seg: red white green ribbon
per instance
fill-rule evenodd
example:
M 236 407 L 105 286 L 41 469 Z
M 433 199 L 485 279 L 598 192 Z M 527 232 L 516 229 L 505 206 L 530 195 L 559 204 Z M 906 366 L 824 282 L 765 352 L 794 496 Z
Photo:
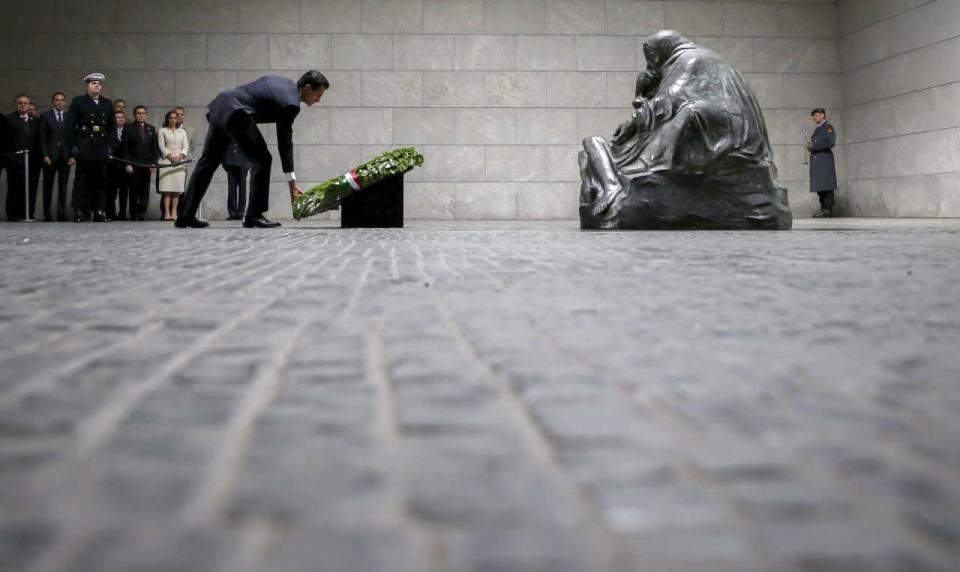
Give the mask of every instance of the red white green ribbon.
M 359 177 L 356 171 L 350 171 L 341 176 L 341 181 L 347 184 L 355 191 L 360 191 L 362 187 L 361 188 Z

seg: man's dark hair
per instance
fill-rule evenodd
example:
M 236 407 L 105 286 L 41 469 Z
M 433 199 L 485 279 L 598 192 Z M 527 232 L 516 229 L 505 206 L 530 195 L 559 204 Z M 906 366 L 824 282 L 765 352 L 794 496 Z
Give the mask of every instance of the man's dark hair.
M 142 109 L 146 112 L 148 112 L 147 108 L 145 106 L 141 105 L 137 105 L 133 110 L 134 115 L 137 111 L 137 110 Z
M 118 110 L 114 112 L 114 115 L 120 114 L 125 116 L 125 113 L 123 111 L 119 110 Z
M 119 98 L 115 99 L 113 101 L 114 104 L 120 103 L 124 103 L 124 104 L 128 103 L 123 99 Z
M 316 70 L 310 70 L 302 75 L 297 82 L 298 89 L 302 89 L 308 85 L 315 90 L 319 88 L 329 89 L 330 84 L 326 77 L 320 72 Z
M 51 101 L 58 95 L 59 95 L 63 96 L 66 100 L 66 94 L 60 91 L 55 91 L 51 96 Z
M 23 93 L 21 93 L 15 96 L 14 103 L 15 103 L 21 98 L 25 98 L 30 102 L 31 100 L 29 96 Z
M 826 115 L 824 108 L 816 108 L 811 111 L 811 116 L 816 115 L 814 114 L 820 113 Z
M 185 108 L 181 106 L 177 106 L 172 110 L 175 111 L 185 111 Z

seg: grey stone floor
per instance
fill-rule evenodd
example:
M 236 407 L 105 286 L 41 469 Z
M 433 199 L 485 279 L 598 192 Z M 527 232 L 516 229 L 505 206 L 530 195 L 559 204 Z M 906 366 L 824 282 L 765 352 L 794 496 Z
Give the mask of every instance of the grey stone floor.
M 792 232 L 580 232 L 574 223 L 416 223 L 403 230 L 340 230 L 320 221 L 263 232 L 220 223 L 205 231 L 180 231 L 162 223 L 0 224 L 0 571 L 430 572 L 759 571 L 952 571 L 960 560 L 960 220 L 868 220 L 799 221 Z

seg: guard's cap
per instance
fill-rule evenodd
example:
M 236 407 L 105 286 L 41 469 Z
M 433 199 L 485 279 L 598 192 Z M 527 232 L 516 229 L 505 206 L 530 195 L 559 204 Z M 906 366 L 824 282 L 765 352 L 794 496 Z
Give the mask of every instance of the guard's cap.
M 93 81 L 99 81 L 103 82 L 105 79 L 105 75 L 101 73 L 91 73 L 84 77 L 85 83 L 89 83 Z
M 811 112 L 811 116 L 815 114 L 820 113 L 826 115 L 824 108 L 818 108 L 820 107 L 813 109 Z

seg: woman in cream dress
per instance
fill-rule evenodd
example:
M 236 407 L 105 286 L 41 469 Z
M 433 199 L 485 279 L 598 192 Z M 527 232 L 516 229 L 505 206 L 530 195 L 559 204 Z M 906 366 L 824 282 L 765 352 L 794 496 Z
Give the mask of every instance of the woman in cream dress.
M 186 159 L 189 152 L 189 146 L 188 135 L 184 129 L 176 127 L 178 116 L 176 111 L 172 110 L 166 114 L 163 126 L 158 132 L 159 146 L 161 153 L 159 164 L 170 164 L 180 162 Z M 163 220 L 175 220 L 180 196 L 185 189 L 187 166 L 160 169 L 159 180 L 159 190 L 162 195 L 161 203 Z

